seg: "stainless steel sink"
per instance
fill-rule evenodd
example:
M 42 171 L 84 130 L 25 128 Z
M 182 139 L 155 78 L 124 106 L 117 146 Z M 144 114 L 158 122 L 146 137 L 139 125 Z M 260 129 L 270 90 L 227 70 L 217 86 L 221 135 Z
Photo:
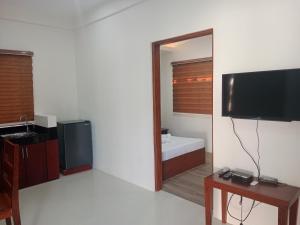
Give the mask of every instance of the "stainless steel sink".
M 15 133 L 9 134 L 1 135 L 1 137 L 6 138 L 17 139 L 22 138 L 26 138 L 35 136 L 38 134 L 35 132 L 17 132 L 19 133 Z

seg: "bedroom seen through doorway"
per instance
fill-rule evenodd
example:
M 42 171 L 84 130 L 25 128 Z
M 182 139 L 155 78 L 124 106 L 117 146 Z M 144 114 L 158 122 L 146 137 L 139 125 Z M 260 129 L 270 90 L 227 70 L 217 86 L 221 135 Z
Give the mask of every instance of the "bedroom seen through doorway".
M 196 37 L 159 45 L 159 80 L 160 86 L 159 90 L 160 96 L 160 132 L 161 170 L 162 190 L 173 194 L 198 204 L 204 205 L 204 177 L 212 173 L 212 142 L 213 82 L 213 33 L 208 34 Z

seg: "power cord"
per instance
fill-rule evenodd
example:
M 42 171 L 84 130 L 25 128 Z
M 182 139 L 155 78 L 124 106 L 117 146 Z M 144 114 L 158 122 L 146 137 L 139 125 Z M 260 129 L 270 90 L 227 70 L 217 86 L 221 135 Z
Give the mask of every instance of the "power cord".
M 240 218 L 238 218 L 232 215 L 229 209 L 229 207 L 233 197 L 236 195 L 232 194 L 227 204 L 227 211 L 229 215 L 229 216 L 236 220 L 240 222 L 241 225 L 243 225 L 243 223 L 247 220 L 251 213 L 253 209 L 259 205 L 260 204 L 259 202 L 256 206 L 255 203 L 257 201 L 253 200 L 253 201 L 250 209 L 248 213 L 244 219 L 243 216 L 243 198 L 241 195 L 241 202 L 240 200 L 241 208 L 241 213 Z
M 241 197 L 240 201 L 241 209 L 240 221 L 242 223 L 239 225 L 244 225 L 242 224 L 243 222 L 243 198 L 244 197 L 240 196 Z
M 257 144 L 257 148 L 258 162 L 257 162 L 259 170 L 258 175 L 258 181 L 260 178 L 261 172 L 260 161 L 261 157 L 260 152 L 260 143 L 259 128 L 259 120 L 257 120 L 256 123 L 256 128 Z
M 247 149 L 242 141 L 242 140 L 237 131 L 236 130 L 235 124 L 233 119 L 231 116 L 232 128 L 233 126 L 233 131 L 239 142 L 242 148 L 251 159 L 253 162 L 257 170 L 258 176 L 258 181 L 259 179 L 261 174 L 260 161 L 261 157 L 260 152 L 260 145 L 259 126 L 259 122 L 257 119 L 256 123 L 256 127 L 257 145 L 256 151 L 257 151 L 258 158 L 257 163 L 254 158 L 251 154 Z M 230 204 L 234 194 L 232 194 L 228 202 L 227 207 L 227 211 L 230 216 L 231 217 L 236 220 L 240 222 L 240 225 L 244 225 L 242 224 L 247 220 L 251 213 L 253 209 L 257 207 L 260 203 L 257 203 L 255 206 L 256 201 L 254 199 L 253 201 L 250 209 L 248 213 L 244 219 L 243 216 L 243 197 L 241 196 L 240 204 L 241 206 L 241 210 L 240 219 L 232 215 L 229 209 Z
M 236 130 L 235 124 L 233 119 L 231 116 L 231 120 L 234 133 L 238 140 L 242 148 L 251 159 L 255 165 L 258 173 L 258 180 L 260 177 L 260 149 L 259 151 L 260 145 L 260 140 L 258 130 L 258 121 L 257 119 L 256 132 L 258 142 L 257 147 L 258 158 L 258 162 L 256 162 L 254 158 L 251 154 L 247 149 L 241 139 L 241 138 Z
M 262 202 L 258 202 L 253 208 L 253 209 L 260 205 L 261 203 Z

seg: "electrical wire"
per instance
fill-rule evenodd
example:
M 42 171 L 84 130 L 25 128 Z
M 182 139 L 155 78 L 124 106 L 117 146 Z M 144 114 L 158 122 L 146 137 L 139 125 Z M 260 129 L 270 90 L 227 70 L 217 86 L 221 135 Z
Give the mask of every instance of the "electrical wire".
M 261 204 L 261 202 L 259 202 L 253 207 L 255 208 Z
M 229 209 L 229 207 L 233 197 L 234 197 L 234 194 L 231 194 L 231 198 L 230 196 L 229 200 L 227 204 L 227 211 L 230 216 L 231 217 L 236 220 L 239 221 L 240 221 L 240 219 L 232 215 Z
M 243 209 L 242 211 L 241 209 L 241 219 L 238 218 L 232 215 L 229 209 L 229 207 L 233 197 L 234 197 L 234 194 L 232 194 L 227 204 L 227 211 L 230 216 L 231 217 L 236 220 L 242 223 L 246 221 L 250 215 L 253 209 L 261 203 L 258 203 L 255 207 L 255 202 L 257 201 L 253 200 L 251 207 L 248 213 L 244 219 L 242 216 Z M 242 205 L 241 206 L 242 208 Z
M 256 128 L 257 144 L 257 148 L 258 162 L 257 162 L 259 170 L 258 173 L 258 181 L 260 178 L 261 172 L 260 161 L 261 157 L 260 152 L 260 143 L 259 128 L 259 120 L 257 120 L 256 124 Z
M 260 167 L 251 154 L 247 149 L 243 143 L 240 136 L 239 135 L 236 130 L 235 124 L 233 119 L 231 116 L 231 120 L 234 133 L 238 140 L 242 148 L 247 154 L 251 159 L 255 165 L 258 173 L 258 179 L 260 176 Z M 257 129 L 256 129 L 258 132 L 258 122 L 257 125 Z M 259 146 L 261 144 L 258 144 L 258 148 Z M 256 150 L 259 152 L 259 149 Z M 258 139 L 258 143 L 260 142 Z M 259 136 L 258 134 L 257 136 Z
M 241 210 L 240 221 L 242 225 L 243 222 L 243 197 L 241 196 L 240 204 L 241 206 Z
M 245 222 L 247 220 L 251 213 L 254 208 L 255 202 L 257 201 L 253 200 L 251 207 L 247 215 L 243 220 L 242 222 Z
M 257 170 L 258 176 L 258 181 L 259 181 L 261 173 L 260 161 L 261 157 L 260 152 L 260 145 L 259 126 L 259 122 L 257 119 L 256 123 L 256 127 L 257 145 L 256 151 L 257 151 L 258 158 L 257 163 L 254 158 L 251 154 L 247 149 L 244 144 L 236 129 L 234 121 L 232 117 L 231 116 L 231 120 L 234 133 L 238 140 L 242 148 L 251 159 L 253 162 Z M 232 194 L 228 202 L 227 207 L 227 211 L 230 216 L 231 217 L 236 220 L 240 222 L 240 224 L 242 224 L 247 220 L 251 213 L 254 208 L 261 204 L 260 202 L 255 205 L 256 201 L 254 199 L 253 201 L 250 209 L 248 213 L 244 219 L 243 216 L 243 198 L 241 195 L 241 200 L 240 202 L 241 206 L 241 210 L 240 219 L 232 215 L 229 209 L 230 204 L 234 194 Z

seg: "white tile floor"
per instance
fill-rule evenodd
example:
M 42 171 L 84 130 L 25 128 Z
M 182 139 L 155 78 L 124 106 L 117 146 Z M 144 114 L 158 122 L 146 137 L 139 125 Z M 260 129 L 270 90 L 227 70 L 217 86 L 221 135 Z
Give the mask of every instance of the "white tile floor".
M 201 206 L 177 197 L 163 191 L 156 193 L 143 189 L 96 170 L 70 176 L 62 177 L 58 180 L 22 190 L 20 194 L 21 213 L 22 225 L 204 225 L 204 210 Z M 219 225 L 220 223 L 215 221 L 214 225 Z M 1 220 L 0 225 L 5 224 Z

